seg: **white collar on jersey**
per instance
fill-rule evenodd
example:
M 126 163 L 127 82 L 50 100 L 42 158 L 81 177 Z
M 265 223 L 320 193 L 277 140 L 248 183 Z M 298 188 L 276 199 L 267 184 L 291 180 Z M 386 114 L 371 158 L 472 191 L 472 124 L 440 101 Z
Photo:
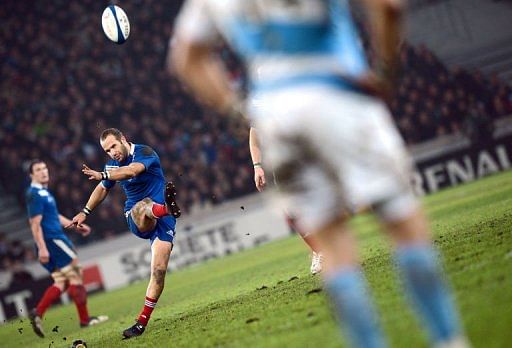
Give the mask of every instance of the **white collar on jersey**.
M 135 150 L 135 145 L 134 143 L 130 143 L 130 153 L 128 154 L 133 155 Z
M 32 182 L 31 185 L 32 187 L 40 189 L 46 189 L 46 187 L 45 187 L 41 184 L 40 183 L 36 183 Z

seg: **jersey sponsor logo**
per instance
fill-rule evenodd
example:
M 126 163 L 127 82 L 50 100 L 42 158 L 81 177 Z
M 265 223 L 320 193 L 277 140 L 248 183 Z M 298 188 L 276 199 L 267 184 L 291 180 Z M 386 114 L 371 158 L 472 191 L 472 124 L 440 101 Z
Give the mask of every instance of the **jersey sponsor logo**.
M 105 170 L 113 169 L 118 168 L 120 167 L 117 165 L 105 165 Z
M 48 191 L 44 190 L 40 190 L 39 192 L 38 190 L 38 194 L 42 197 L 48 197 L 49 195 Z

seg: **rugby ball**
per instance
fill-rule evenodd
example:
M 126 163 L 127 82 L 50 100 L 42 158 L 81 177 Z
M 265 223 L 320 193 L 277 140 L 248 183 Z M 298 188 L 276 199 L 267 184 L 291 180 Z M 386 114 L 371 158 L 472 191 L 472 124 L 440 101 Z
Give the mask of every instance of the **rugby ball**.
M 118 44 L 123 44 L 127 39 L 130 33 L 130 24 L 127 16 L 123 9 L 116 5 L 110 5 L 103 11 L 102 18 L 102 27 L 104 32 L 108 39 Z

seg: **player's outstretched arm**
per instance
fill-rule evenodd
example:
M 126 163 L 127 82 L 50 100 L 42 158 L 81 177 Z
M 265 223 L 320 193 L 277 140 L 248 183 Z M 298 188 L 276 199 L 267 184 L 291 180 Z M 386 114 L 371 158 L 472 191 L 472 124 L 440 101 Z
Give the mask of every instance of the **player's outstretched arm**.
M 146 170 L 144 164 L 138 162 L 134 162 L 129 165 L 116 168 L 101 172 L 90 169 L 87 165 L 83 164 L 82 171 L 84 175 L 88 176 L 89 180 L 96 180 L 100 181 L 103 180 L 118 181 L 123 180 L 130 179 L 140 174 Z
M 93 191 L 90 196 L 83 210 L 74 216 L 68 225 L 64 227 L 67 228 L 76 227 L 80 232 L 80 229 L 85 229 L 89 226 L 83 225 L 88 215 L 107 197 L 109 190 L 104 187 L 102 183 L 99 183 Z
M 256 130 L 254 127 L 251 127 L 249 133 L 249 147 L 254 169 L 254 179 L 257 190 L 261 192 L 264 188 L 266 184 L 266 181 L 264 169 L 262 167 L 262 157 Z
M 171 52 L 168 58 L 168 70 L 178 76 L 182 81 L 188 85 L 191 90 L 200 101 L 215 108 L 216 110 L 226 114 L 231 114 L 233 108 L 239 104 L 239 99 L 237 95 L 229 86 L 229 79 L 223 64 L 219 58 L 213 55 L 213 47 L 205 44 L 192 42 L 183 37 L 177 35 L 175 39 L 175 45 L 171 48 Z
M 75 225 L 73 224 L 73 220 L 70 219 L 60 214 L 59 215 L 59 221 L 61 225 L 62 226 L 66 228 L 68 226 L 74 226 L 76 227 L 76 231 L 84 236 L 90 235 L 91 229 L 87 224 L 82 223 L 81 226 Z

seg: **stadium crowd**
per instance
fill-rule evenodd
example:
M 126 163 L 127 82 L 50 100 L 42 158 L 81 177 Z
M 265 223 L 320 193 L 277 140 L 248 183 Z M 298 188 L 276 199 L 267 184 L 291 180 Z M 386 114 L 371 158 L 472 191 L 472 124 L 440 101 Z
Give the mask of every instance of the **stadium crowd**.
M 101 29 L 100 18 L 104 3 L 91 0 L 76 2 L 58 0 L 49 2 L 5 1 L 0 9 L 0 50 L 1 70 L 0 109 L 2 122 L 0 128 L 1 184 L 8 193 L 16 195 L 23 207 L 24 192 L 29 182 L 25 167 L 30 159 L 41 158 L 48 163 L 52 177 L 50 189 L 54 192 L 61 212 L 69 218 L 82 209 L 94 184 L 81 174 L 82 163 L 101 170 L 107 157 L 99 145 L 98 138 L 103 128 L 114 127 L 121 129 L 130 141 L 149 144 L 160 155 L 166 176 L 176 181 L 179 191 L 179 200 L 184 212 L 189 213 L 254 191 L 248 144 L 248 130 L 246 122 L 220 117 L 191 99 L 176 80 L 165 73 L 164 61 L 172 28 L 172 20 L 181 3 L 169 0 L 159 1 L 147 6 L 141 1 L 126 3 L 124 7 L 131 20 L 131 36 L 122 47 L 107 41 Z M 476 119 L 492 120 L 512 113 L 512 89 L 494 76 L 487 78 L 480 73 L 448 68 L 427 48 L 404 45 L 401 53 L 402 73 L 395 98 L 389 104 L 407 144 L 415 144 L 445 134 L 466 131 Z M 94 231 L 86 240 L 72 235 L 74 242 L 78 244 L 110 237 L 127 229 L 122 212 L 123 194 L 117 189 L 88 220 Z M 228 52 L 220 50 L 221 55 L 232 61 L 231 73 L 235 82 L 239 84 L 243 75 L 232 56 Z
M 13 271 L 14 273 L 25 274 L 23 267 L 22 268 L 23 263 L 36 260 L 35 252 L 35 248 L 28 248 L 23 244 L 21 240 L 17 239 L 11 240 L 7 239 L 4 233 L 0 232 L 0 270 L 8 269 Z
M 491 124 L 493 119 L 512 114 L 512 89 L 506 84 L 500 81 L 496 75 L 487 78 L 478 71 L 470 72 L 457 67 L 453 69 L 447 68 L 433 53 L 423 46 L 415 47 L 408 45 L 403 45 L 400 58 L 402 71 L 395 98 L 390 103 L 390 107 L 397 123 L 400 131 L 408 144 L 419 143 L 441 135 L 462 132 L 466 133 L 471 132 L 473 127 L 482 124 Z

